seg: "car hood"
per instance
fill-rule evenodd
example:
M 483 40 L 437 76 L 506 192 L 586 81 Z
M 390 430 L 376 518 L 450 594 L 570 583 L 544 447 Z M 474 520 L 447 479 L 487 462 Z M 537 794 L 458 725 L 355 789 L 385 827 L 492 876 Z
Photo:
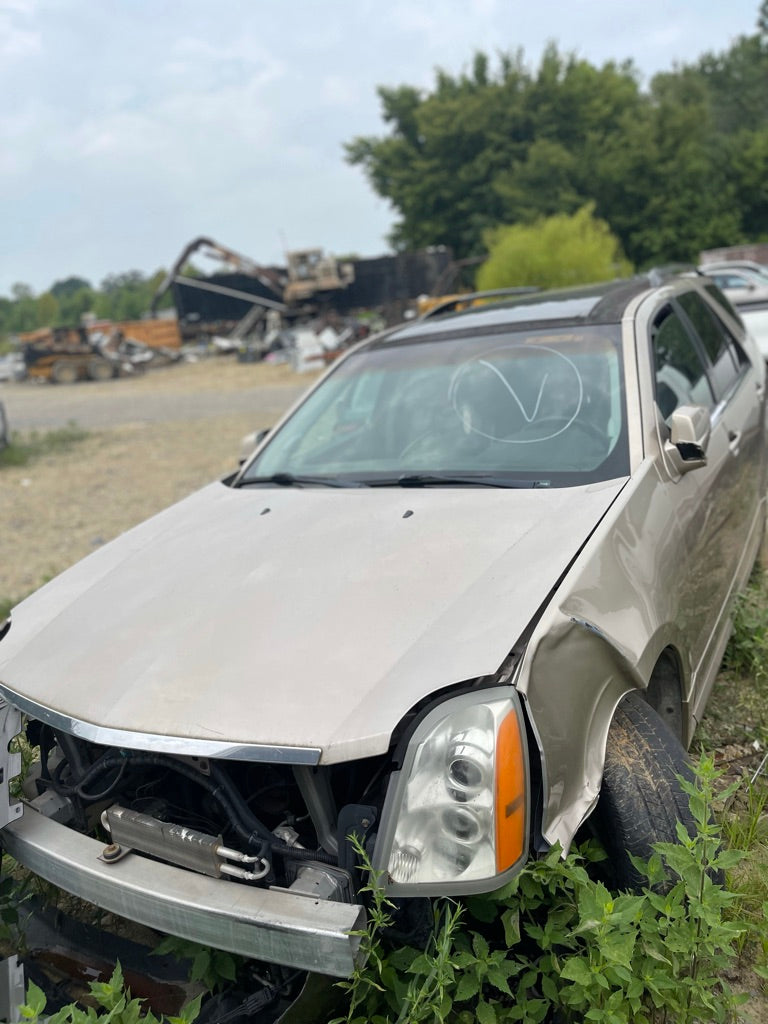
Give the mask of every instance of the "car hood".
M 14 609 L 12 628 L 0 644 L 0 684 L 60 716 L 106 729 L 178 738 L 180 751 L 187 740 L 319 749 L 324 763 L 382 753 L 402 715 L 422 698 L 447 685 L 495 671 L 623 486 L 619 480 L 583 488 L 514 490 L 484 488 L 234 489 L 214 483 L 116 539 L 62 574 Z

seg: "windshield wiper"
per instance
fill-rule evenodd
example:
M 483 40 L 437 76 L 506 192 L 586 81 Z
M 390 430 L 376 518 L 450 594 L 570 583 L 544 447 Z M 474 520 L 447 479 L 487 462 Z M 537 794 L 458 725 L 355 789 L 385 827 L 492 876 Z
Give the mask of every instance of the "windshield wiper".
M 345 487 L 360 487 L 366 485 L 357 480 L 333 476 L 319 476 L 295 474 L 288 472 L 278 472 L 270 476 L 245 478 L 240 481 L 238 486 L 243 486 L 263 484 L 274 484 L 287 487 L 295 486 L 300 487 L 305 485 L 312 486 Z
M 469 474 L 465 476 L 450 474 L 426 473 L 405 474 L 395 479 L 384 481 L 376 481 L 376 485 L 408 487 L 441 486 L 479 486 L 518 489 L 550 487 L 550 483 L 546 480 L 526 479 L 512 479 L 484 474 Z

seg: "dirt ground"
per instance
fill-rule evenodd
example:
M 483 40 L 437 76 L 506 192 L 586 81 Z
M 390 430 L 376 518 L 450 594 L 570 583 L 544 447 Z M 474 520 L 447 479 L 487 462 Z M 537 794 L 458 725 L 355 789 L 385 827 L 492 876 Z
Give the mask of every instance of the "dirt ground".
M 7 466 L 0 468 L 0 599 L 20 599 L 48 579 L 135 524 L 236 467 L 241 438 L 249 432 L 274 424 L 277 410 L 287 407 L 294 400 L 296 384 L 309 386 L 315 374 L 297 376 L 287 365 L 243 364 L 223 359 L 163 368 L 136 380 L 77 384 L 67 388 L 22 384 L 24 402 L 59 403 L 65 398 L 76 422 L 79 403 L 109 400 L 110 388 L 129 387 L 136 420 L 92 431 L 66 451 L 55 450 L 20 467 Z M 141 418 L 142 400 L 162 395 L 183 417 L 153 423 Z M 245 391 L 267 386 L 270 395 L 242 410 Z M 211 398 L 230 395 L 229 412 L 212 411 Z

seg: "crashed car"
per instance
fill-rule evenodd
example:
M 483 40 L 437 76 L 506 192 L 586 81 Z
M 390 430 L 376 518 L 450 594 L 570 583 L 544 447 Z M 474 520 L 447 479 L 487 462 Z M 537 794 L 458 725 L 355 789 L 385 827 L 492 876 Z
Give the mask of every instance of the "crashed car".
M 592 831 L 604 843 L 616 885 L 634 885 L 632 854 L 643 854 L 689 819 L 679 778 L 729 636 L 731 600 L 747 579 L 764 535 L 766 483 L 765 362 L 711 281 L 691 275 L 658 282 L 645 277 L 575 290 L 521 296 L 397 326 L 350 349 L 264 439 L 236 473 L 199 491 L 95 552 L 17 606 L 0 631 L 0 679 L 3 707 L 2 842 L 14 858 L 57 885 L 116 913 L 168 932 L 277 965 L 339 976 L 352 972 L 365 916 L 361 847 L 393 900 L 399 935 L 410 934 L 428 897 L 494 891 L 540 853 Z M 21 767 L 7 746 L 22 729 L 39 754 L 16 801 L 8 784 Z

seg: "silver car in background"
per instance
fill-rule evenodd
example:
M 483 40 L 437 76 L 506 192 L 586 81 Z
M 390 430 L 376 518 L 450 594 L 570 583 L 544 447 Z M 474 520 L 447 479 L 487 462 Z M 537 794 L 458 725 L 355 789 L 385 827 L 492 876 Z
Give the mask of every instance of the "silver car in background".
M 737 307 L 746 307 L 754 303 L 768 303 L 768 269 L 758 264 L 730 263 L 713 263 L 703 265 L 698 269 L 712 279 L 725 296 Z

